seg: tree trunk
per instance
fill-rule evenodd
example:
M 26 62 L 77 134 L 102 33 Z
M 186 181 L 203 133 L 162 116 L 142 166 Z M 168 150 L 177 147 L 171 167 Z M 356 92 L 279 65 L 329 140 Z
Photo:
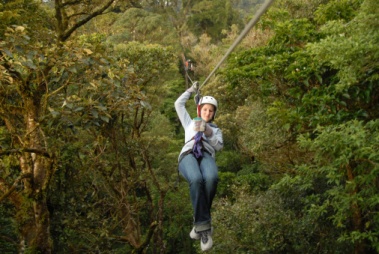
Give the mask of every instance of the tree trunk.
M 27 111 L 25 115 L 26 119 L 25 138 L 24 143 L 25 149 L 35 151 L 33 152 L 24 152 L 20 158 L 21 169 L 23 174 L 31 174 L 32 177 L 24 180 L 24 190 L 30 202 L 28 211 L 24 215 L 27 223 L 21 224 L 21 233 L 25 241 L 26 246 L 32 250 L 41 253 L 52 253 L 52 242 L 50 236 L 50 217 L 47 205 L 47 199 L 46 188 L 50 180 L 53 161 L 46 151 L 46 148 L 42 131 L 37 121 L 38 117 L 39 107 L 34 105 L 36 101 L 31 98 L 27 103 Z
M 361 210 L 356 202 L 355 202 L 351 204 L 352 216 L 353 214 L 352 220 L 353 228 L 354 230 L 362 232 L 363 227 Z M 354 254 L 364 254 L 365 252 L 364 242 L 360 241 L 356 241 L 354 249 Z M 353 170 L 355 167 L 354 163 L 351 163 L 354 165 L 348 164 L 347 167 L 347 176 L 349 181 L 354 182 L 354 175 Z M 351 195 L 356 195 L 358 191 L 357 186 L 355 189 L 351 191 Z

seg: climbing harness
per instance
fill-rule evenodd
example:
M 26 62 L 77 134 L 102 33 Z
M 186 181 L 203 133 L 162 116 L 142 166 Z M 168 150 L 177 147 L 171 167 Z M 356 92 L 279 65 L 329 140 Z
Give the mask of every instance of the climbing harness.
M 201 158 L 203 156 L 202 152 L 203 148 L 202 140 L 203 134 L 204 133 L 199 131 L 194 137 L 194 145 L 192 149 L 192 151 L 194 155 L 197 159 Z

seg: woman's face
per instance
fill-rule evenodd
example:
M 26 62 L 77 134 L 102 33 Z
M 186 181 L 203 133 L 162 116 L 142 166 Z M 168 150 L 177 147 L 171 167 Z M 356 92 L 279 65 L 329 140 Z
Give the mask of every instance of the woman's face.
M 207 122 L 211 121 L 214 115 L 215 108 L 214 105 L 210 104 L 204 104 L 201 108 L 200 114 L 201 112 L 201 118 L 206 122 Z

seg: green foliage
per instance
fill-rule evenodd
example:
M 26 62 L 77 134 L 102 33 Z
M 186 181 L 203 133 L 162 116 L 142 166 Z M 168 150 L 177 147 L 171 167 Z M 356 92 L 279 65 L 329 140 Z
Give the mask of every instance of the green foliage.
M 230 189 L 233 184 L 233 183 L 235 180 L 236 176 L 234 173 L 228 172 L 219 172 L 219 182 L 217 188 L 217 195 L 220 197 L 232 197 L 233 195 L 232 191 Z
M 376 84 L 378 77 L 375 73 L 378 71 L 378 50 L 376 41 L 378 36 L 377 24 L 371 22 L 372 18 L 377 17 L 377 13 L 373 10 L 378 7 L 376 2 L 366 0 L 360 11 L 352 21 L 345 25 L 343 23 L 331 21 L 323 27 L 323 32 L 328 35 L 325 39 L 317 43 L 309 45 L 309 52 L 316 61 L 330 69 L 334 70 L 335 87 L 333 89 L 334 99 L 341 108 L 349 114 L 351 118 L 370 119 L 376 119 L 378 115 L 375 109 L 377 105 L 375 101 L 378 91 Z M 365 32 L 361 31 L 365 26 Z
M 39 20 L 45 13 L 39 8 L 39 4 L 35 1 L 29 0 L 18 0 L 14 1 L 7 1 L 7 3 L 4 2 L 0 4 L 0 34 L 3 38 L 7 26 L 16 25 L 21 25 L 25 24 L 28 20 L 26 19 L 30 19 L 34 20 L 29 24 L 32 25 L 33 21 Z
M 362 1 L 360 0 L 344 0 L 342 1 L 331 1 L 325 4 L 320 5 L 318 8 L 315 12 L 315 20 L 320 24 L 324 24 L 329 21 L 336 20 L 344 20 L 344 22 L 347 22 L 354 18 L 356 11 L 359 7 Z
M 259 163 L 256 162 L 250 165 L 243 165 L 243 169 L 238 172 L 235 183 L 237 186 L 241 186 L 241 188 L 243 188 L 247 186 L 251 187 L 248 189 L 253 193 L 257 193 L 259 192 L 268 190 L 269 188 L 273 182 L 273 180 L 271 176 L 259 168 L 263 168 L 264 167 L 260 167 Z
M 244 19 L 246 19 L 252 16 L 255 12 L 258 7 L 261 7 L 259 6 L 265 2 L 262 0 L 240 0 L 238 1 L 234 1 L 232 2 L 234 9 L 235 9 L 240 12 L 243 17 L 247 17 Z
M 294 209 L 288 206 L 285 200 L 281 198 L 282 193 L 275 191 L 268 191 L 259 195 L 254 195 L 244 192 L 244 188 L 239 187 L 236 191 L 235 195 L 236 199 L 233 203 L 229 202 L 230 199 L 223 199 L 216 202 L 213 214 L 214 220 L 218 221 L 214 239 L 219 239 L 213 249 L 215 253 L 314 253 L 314 254 L 322 252 L 333 253 L 345 253 L 349 251 L 343 244 L 337 243 L 332 237 L 332 233 L 326 225 L 320 224 L 310 218 L 301 218 L 300 214 L 296 214 Z M 279 190 L 285 193 L 288 188 L 292 189 L 293 185 L 288 185 L 287 189 Z M 328 234 L 330 238 L 323 237 L 324 234 Z M 300 201 L 293 197 L 294 201 Z
M 378 151 L 379 127 L 379 121 L 371 121 L 366 124 L 360 121 L 354 120 L 340 125 L 324 127 L 320 127 L 315 130 L 317 137 L 313 138 L 302 136 L 299 143 L 314 152 L 314 156 L 315 164 L 302 169 L 306 172 L 308 177 L 312 177 L 320 175 L 325 176 L 329 187 L 326 191 L 320 195 L 325 195 L 324 201 L 318 205 L 313 204 L 312 210 L 318 210 L 320 214 L 327 209 L 332 209 L 334 212 L 329 218 L 337 228 L 341 228 L 345 230 L 339 237 L 339 241 L 360 244 L 366 243 L 373 249 L 378 250 L 377 224 L 378 220 L 376 211 L 378 204 L 378 165 L 379 155 Z
M 315 174 L 308 170 L 303 174 L 299 174 L 295 176 L 286 175 L 270 188 L 277 194 L 280 200 L 282 209 L 294 212 L 294 218 L 291 227 L 292 233 L 296 238 L 300 240 L 293 244 L 294 252 L 299 253 L 303 252 L 312 253 L 326 252 L 329 253 L 349 253 L 353 250 L 353 245 L 347 242 L 335 241 L 343 230 L 331 226 L 330 217 L 334 212 L 330 209 L 326 209 L 321 212 L 316 213 L 314 208 L 323 202 L 325 198 L 321 195 L 330 187 L 322 175 Z M 310 178 L 304 177 L 305 174 L 309 174 Z
M 239 153 L 235 151 L 221 151 L 221 152 L 217 154 L 217 164 L 219 168 L 220 171 L 225 172 L 234 172 L 234 173 L 238 172 L 241 168 L 241 164 L 247 163 L 248 159 L 240 153 Z
M 292 19 L 300 19 L 305 18 L 311 20 L 314 18 L 314 13 L 317 8 L 322 4 L 325 4 L 331 1 L 327 0 L 279 0 L 281 1 L 276 1 L 273 7 L 270 11 L 274 12 L 274 13 L 278 11 L 281 12 L 283 11 L 288 13 L 291 20 Z M 277 19 L 277 21 L 281 22 L 281 19 Z
M 258 158 L 260 170 L 280 180 L 278 184 L 273 184 L 271 189 L 279 191 L 275 201 L 299 224 L 285 225 L 289 230 L 282 239 L 289 235 L 301 240 L 288 246 L 274 243 L 271 252 L 312 253 L 322 241 L 323 251 L 335 253 L 345 253 L 352 250 L 369 251 L 377 250 L 376 220 L 375 216 L 377 208 L 375 201 L 370 205 L 368 200 L 377 200 L 377 177 L 370 173 L 376 171 L 376 162 L 366 164 L 367 158 L 376 154 L 374 142 L 377 138 L 368 134 L 377 132 L 372 123 L 365 127 L 365 123 L 372 119 L 377 119 L 377 101 L 376 76 L 377 68 L 376 40 L 377 26 L 372 20 L 377 16 L 377 3 L 373 1 L 365 1 L 361 8 L 357 8 L 358 1 L 351 2 L 348 8 L 345 1 L 331 1 L 327 7 L 323 6 L 317 10 L 318 17 L 325 15 L 329 21 L 319 31 L 309 18 L 293 19 L 277 22 L 271 22 L 275 16 L 272 11 L 268 17 L 272 20 L 263 24 L 273 28 L 276 32 L 267 46 L 242 51 L 229 60 L 228 66 L 222 73 L 231 88 L 227 96 L 233 98 L 232 103 L 225 99 L 224 104 L 229 105 L 239 127 L 238 139 L 241 147 Z M 304 149 L 295 143 L 299 133 L 309 133 L 308 149 Z M 338 247 L 333 246 L 333 242 L 321 237 L 324 233 L 333 239 L 339 239 Z M 361 149 L 368 152 L 359 159 L 354 157 Z M 305 163 L 309 166 L 298 171 L 293 169 Z M 327 16 L 334 12 L 343 11 L 339 17 Z M 314 230 L 303 228 L 310 224 L 314 225 Z M 313 161 L 311 155 L 315 153 L 319 161 Z M 356 124 L 350 119 L 361 119 L 360 124 Z M 294 176 L 282 177 L 283 172 L 289 173 Z M 300 229 L 307 233 L 299 236 Z M 297 17 L 291 9 L 291 17 Z M 349 148 L 353 143 L 361 145 Z M 353 178 L 348 173 L 351 167 Z M 279 228 L 276 234 L 284 233 Z M 363 26 L 367 27 L 367 33 L 363 31 Z M 325 134 L 339 132 L 333 136 Z M 276 15 L 286 15 L 282 11 Z M 360 128 L 366 129 L 362 135 Z
M 287 138 L 285 133 L 289 128 L 285 125 L 288 120 L 288 115 L 284 108 L 280 105 L 277 105 L 281 112 L 274 112 L 273 107 L 275 104 L 272 105 L 272 107 L 267 109 L 264 104 L 257 100 L 258 101 L 252 101 L 249 106 L 241 107 L 238 109 L 236 118 L 239 123 L 240 121 L 241 132 L 241 136 L 239 139 L 240 144 L 248 150 L 250 154 L 256 155 L 266 150 L 272 150 L 272 145 L 280 146 Z M 258 159 L 262 159 L 259 156 Z
M 34 43 L 37 44 L 42 41 L 52 41 L 54 38 L 54 34 L 52 31 L 53 26 L 53 22 L 47 10 L 42 8 L 41 4 L 36 1 L 32 0 L 18 0 L 14 1 L 6 1 L 8 2 L 0 5 L 0 37 L 3 41 L 7 33 L 7 29 L 10 27 L 24 27 L 29 30 L 28 35 L 28 40 L 30 40 Z
M 220 40 L 222 35 L 221 31 L 226 28 L 234 24 L 241 25 L 238 15 L 233 9 L 229 0 L 211 1 L 206 0 L 204 1 L 200 1 L 193 6 L 192 10 L 192 14 L 188 20 L 188 26 L 195 34 L 199 36 L 203 34 L 207 34 L 214 40 Z
M 180 253 L 184 254 L 189 253 L 197 253 L 192 239 L 189 238 L 188 235 L 193 225 L 192 226 L 193 219 L 192 214 L 192 206 L 190 201 L 189 190 L 187 182 L 179 174 L 175 177 L 180 177 L 178 180 L 179 182 L 177 186 L 174 190 L 169 192 L 165 200 L 165 218 L 163 222 L 165 230 L 164 231 L 164 238 L 167 245 L 166 253 Z
M 56 154 L 63 154 L 59 157 L 61 168 L 56 169 L 62 173 L 53 178 L 60 186 L 52 185 L 49 196 L 52 207 L 52 230 L 57 248 L 69 252 L 79 249 L 112 249 L 116 241 L 109 234 L 116 235 L 115 239 L 122 239 L 120 235 L 140 232 L 145 235 L 152 221 L 160 219 L 148 216 L 156 206 L 137 212 L 146 203 L 157 202 L 157 196 L 151 194 L 154 183 L 147 172 L 135 174 L 128 180 L 123 172 L 134 169 L 140 170 L 149 159 L 146 155 L 148 140 L 138 140 L 147 123 L 143 112 L 151 112 L 151 108 L 145 96 L 141 94 L 136 81 L 143 80 L 139 85 L 150 85 L 149 81 L 156 75 L 155 69 L 163 68 L 156 58 L 148 74 L 140 67 L 144 62 L 133 63 L 134 69 L 125 73 L 126 60 L 117 61 L 113 56 L 106 56 L 100 40 L 81 37 L 81 43 L 84 47 L 78 47 L 75 41 L 69 42 L 62 47 L 38 48 L 33 49 L 22 27 L 18 27 L 8 35 L 10 39 L 4 42 L 6 56 L 2 59 L 5 67 L 13 63 L 13 70 L 21 74 L 15 79 L 6 72 L 1 73 L 7 78 L 8 86 L 3 86 L 4 102 L 1 112 L 5 112 L 7 108 L 13 109 L 15 105 L 22 105 L 22 97 L 17 94 L 17 89 L 11 90 L 11 84 L 22 85 L 22 79 L 29 80 L 31 96 L 35 96 L 37 102 L 42 101 L 40 125 L 50 137 L 47 143 Z M 133 228 L 134 232 L 123 231 L 126 222 L 121 223 L 117 218 L 131 216 L 127 213 L 141 215 L 138 226 L 146 229 Z M 136 187 L 121 193 L 115 192 L 109 184 L 113 172 L 119 176 L 120 181 L 114 185 L 130 181 Z M 135 195 L 141 196 L 138 201 L 134 201 L 136 211 L 121 211 L 122 203 L 128 204 Z M 126 238 L 130 243 L 128 250 L 139 247 L 141 237 L 138 233 L 136 240 Z M 39 85 L 42 76 L 47 85 L 53 92 L 45 95 Z M 124 162 L 125 168 L 120 166 L 120 153 L 127 154 Z M 164 50 L 162 59 L 172 57 L 170 52 Z M 141 87 L 146 91 L 154 92 L 158 88 Z M 11 117 L 16 111 L 10 110 L 7 119 L 19 120 Z M 112 135 L 119 126 L 123 135 Z M 115 156 L 111 153 L 103 154 L 104 149 L 116 151 Z M 156 95 L 162 95 L 165 89 L 160 89 Z M 123 202 L 123 195 L 128 196 L 128 201 Z M 118 137 L 125 142 L 117 144 Z M 82 226 L 81 231 L 77 231 L 78 225 Z M 69 146 L 70 142 L 75 143 L 74 147 Z M 91 172 L 85 171 L 89 168 L 94 170 Z M 153 99 L 154 105 L 160 106 Z M 73 208 L 65 210 L 64 206 Z M 112 216 L 108 219 L 109 210 Z M 107 163 L 112 160 L 116 163 Z M 132 138 L 128 140 L 129 133 Z M 119 120 L 122 125 L 117 125 Z M 144 81 L 142 77 L 148 77 Z M 71 188 L 76 191 L 70 192 Z
M 108 41 L 113 44 L 116 44 L 134 41 L 144 43 L 158 43 L 165 46 L 172 45 L 176 45 L 176 40 L 175 31 L 169 21 L 159 14 L 155 13 L 139 8 L 131 8 L 120 15 L 110 28 L 113 33 L 108 37 Z
M 228 67 L 224 72 L 226 80 L 231 86 L 233 90 L 231 95 L 237 99 L 236 105 L 243 104 L 244 100 L 250 96 L 267 98 L 272 95 L 284 97 L 288 94 L 288 89 L 297 84 L 288 83 L 286 79 L 294 70 L 294 68 L 288 68 L 288 66 L 297 62 L 297 52 L 301 51 L 306 43 L 310 41 L 316 40 L 318 36 L 313 25 L 305 19 L 299 20 L 290 20 L 281 22 L 276 24 L 275 33 L 267 46 L 244 51 L 237 54 L 229 60 Z M 301 69 L 306 68 L 306 66 L 302 66 Z
M 175 72 L 174 63 L 175 56 L 171 47 L 166 47 L 156 44 L 141 44 L 137 42 L 131 42 L 124 44 L 119 44 L 115 46 L 115 50 L 120 57 L 128 60 L 129 64 L 129 70 L 137 74 L 137 85 L 140 85 L 142 89 L 147 91 L 149 85 L 151 91 L 152 89 L 156 95 L 160 95 L 166 91 L 163 84 L 160 83 Z
M 58 213 L 55 220 L 56 239 L 65 239 L 58 243 L 61 249 L 72 250 L 75 245 L 87 250 L 92 249 L 126 252 L 136 249 L 150 229 L 152 224 L 162 220 L 158 211 L 163 211 L 162 199 L 167 191 L 174 186 L 174 181 L 170 182 L 176 173 L 177 154 L 172 151 L 173 143 L 173 128 L 168 123 L 167 118 L 160 113 L 167 88 L 158 82 L 166 76 L 157 76 L 163 70 L 170 74 L 170 60 L 173 56 L 171 51 L 158 45 L 144 45 L 136 43 L 116 46 L 113 53 L 125 60 L 120 60 L 116 66 L 128 66 L 121 73 L 112 68 L 106 74 L 91 82 L 91 86 L 83 86 L 80 92 L 81 98 L 75 95 L 76 90 L 70 90 L 71 95 L 66 97 L 65 111 L 75 124 L 75 147 L 68 146 L 60 150 L 68 153 L 66 158 L 62 157 L 63 162 L 69 164 L 61 170 L 68 172 L 59 179 L 70 188 L 79 188 L 74 192 L 64 191 L 68 194 L 68 198 L 56 197 L 54 206 L 65 205 L 75 201 L 79 208 Z M 82 225 L 81 232 L 67 225 L 63 231 L 59 226 L 73 216 L 77 218 L 76 223 Z M 71 180 L 69 166 L 73 155 L 78 160 L 73 164 L 82 165 L 77 169 L 71 169 L 78 176 Z M 107 67 L 112 67 L 110 59 L 101 58 Z M 123 80 L 114 83 L 108 82 L 112 79 L 123 77 Z M 89 109 L 91 114 L 88 120 L 83 113 Z M 164 234 L 160 230 L 156 230 L 156 235 Z M 94 125 L 87 120 L 96 121 Z M 104 48 L 93 45 L 96 49 Z M 130 219 L 136 223 L 129 224 Z M 91 236 L 84 238 L 85 233 Z M 54 192 L 59 187 L 53 187 Z M 144 94 L 137 94 L 140 90 Z M 100 242 L 98 236 L 102 237 Z
M 17 245 L 18 247 L 17 234 L 16 225 L 13 219 L 12 220 L 12 216 L 15 212 L 14 207 L 7 203 L 4 202 L 0 204 L 0 225 L 1 223 L 0 232 L 0 249 L 1 253 L 8 254 L 17 253 Z
M 283 49 L 290 53 L 295 50 L 307 43 L 317 38 L 317 36 L 314 25 L 307 19 L 291 19 L 289 20 L 285 20 L 279 23 L 277 23 L 274 29 L 276 35 L 270 41 L 268 46 L 274 49 Z M 279 53 L 278 51 L 274 53 Z
M 36 1 L 9 1 L 0 5 L 1 54 L 0 59 L 0 154 L 0 198 L 21 174 L 17 155 L 8 156 L 6 152 L 20 146 L 16 141 L 25 136 L 23 111 L 27 108 L 23 99 L 27 94 L 39 106 L 38 123 L 45 139 L 44 145 L 55 159 L 47 194 L 55 253 L 87 252 L 120 253 L 142 252 L 151 253 L 197 253 L 199 246 L 187 237 L 193 222 L 187 182 L 181 180 L 177 186 L 177 155 L 182 144 L 183 132 L 173 108 L 174 101 L 186 87 L 177 65 L 179 55 L 191 56 L 197 61 L 195 77 L 203 80 L 238 33 L 239 19 L 248 17 L 247 10 L 255 10 L 259 1 L 212 1 L 156 1 L 113 5 L 111 12 L 76 30 L 78 35 L 57 46 L 53 33 L 63 36 L 65 31 L 85 16 L 75 15 L 65 21 L 63 31 L 54 30 L 53 9 L 41 9 Z M 243 43 L 229 59 L 227 65 L 202 92 L 215 95 L 220 103 L 220 110 L 216 119 L 224 134 L 225 149 L 217 155 L 220 182 L 212 211 L 215 229 L 213 253 L 378 253 L 378 125 L 378 14 L 379 4 L 377 0 L 282 0 L 276 2 Z M 15 253 L 27 224 L 31 221 L 32 202 L 21 195 L 22 206 L 4 200 L 0 206 L 0 247 L 2 252 Z M 70 6 L 67 13 L 92 11 L 87 2 L 79 1 L 81 5 Z M 19 185 L 13 195 L 22 194 L 23 185 Z M 245 10 L 235 10 L 234 6 L 244 6 Z

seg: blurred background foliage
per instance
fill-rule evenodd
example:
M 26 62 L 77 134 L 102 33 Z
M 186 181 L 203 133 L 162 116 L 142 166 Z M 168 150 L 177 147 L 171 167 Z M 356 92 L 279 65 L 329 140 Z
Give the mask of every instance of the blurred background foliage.
M 199 243 L 191 240 L 188 235 L 193 224 L 187 184 L 177 173 L 177 157 L 183 144 L 184 134 L 173 107 L 174 101 L 192 82 L 186 78 L 184 64 L 189 58 L 196 67 L 188 72 L 192 80 L 204 81 L 263 2 L 259 0 L 184 1 L 77 1 L 72 6 L 66 1 L 13 0 L 0 2 L 0 253 L 200 253 Z M 223 130 L 225 147 L 217 156 L 220 180 L 213 208 L 214 246 L 210 253 L 379 253 L 379 120 L 379 28 L 378 0 L 277 0 L 254 27 L 202 90 L 202 95 L 213 95 L 220 102 L 215 122 Z M 34 184 L 38 176 L 23 169 L 24 154 L 47 155 L 51 166 L 43 171 L 44 186 L 40 188 Z M 28 135 L 35 130 L 27 128 L 30 113 L 35 112 L 41 151 L 30 151 Z M 35 206 L 45 206 L 48 212 L 44 223 L 37 224 Z M 195 116 L 195 103 L 190 99 L 188 106 L 190 113 Z M 47 238 L 41 240 L 40 225 L 46 228 Z

